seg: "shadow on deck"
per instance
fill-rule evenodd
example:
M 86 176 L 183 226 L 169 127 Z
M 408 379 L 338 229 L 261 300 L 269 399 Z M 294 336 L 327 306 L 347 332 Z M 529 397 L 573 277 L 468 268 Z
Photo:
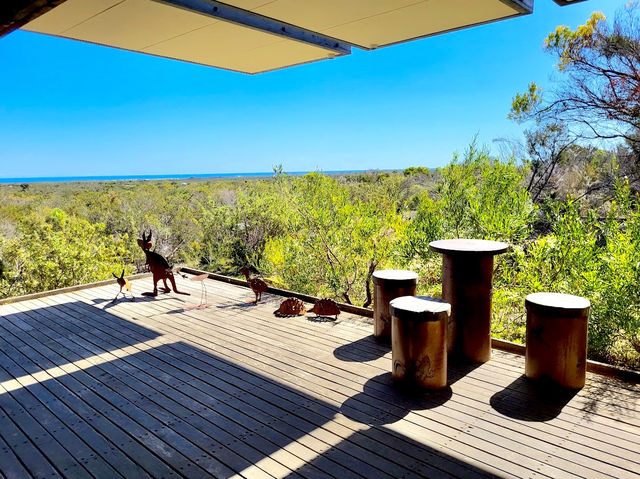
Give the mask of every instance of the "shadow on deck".
M 111 289 L 104 287 L 0 306 L 0 472 L 6 476 L 187 477 L 406 477 L 527 477 L 537 474 L 549 476 L 632 477 L 640 465 L 640 457 L 633 439 L 640 431 L 635 386 L 593 381 L 581 394 L 560 396 L 541 393 L 517 373 L 520 358 L 503 353 L 481 367 L 453 366 L 449 371 L 451 387 L 437 393 L 413 395 L 395 388 L 390 383 L 388 347 L 375 342 L 365 328 L 348 324 L 348 316 L 330 325 L 297 318 L 274 319 L 272 301 L 249 308 L 243 306 L 247 290 L 211 281 L 214 308 L 186 311 L 183 299 L 168 295 L 145 301 L 108 303 Z M 614 391 L 620 408 L 604 394 L 605 387 Z M 134 282 L 134 291 L 145 289 Z

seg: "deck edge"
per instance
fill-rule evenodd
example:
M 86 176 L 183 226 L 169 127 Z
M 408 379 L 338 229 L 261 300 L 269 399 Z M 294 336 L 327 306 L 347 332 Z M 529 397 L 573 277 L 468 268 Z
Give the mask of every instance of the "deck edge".
M 618 366 L 613 365 L 592 360 L 587 360 L 587 371 L 591 373 L 617 378 L 627 382 L 640 384 L 640 371 L 636 371 Z M 492 348 L 511 353 L 524 356 L 527 348 L 524 345 L 496 338 L 492 338 L 491 343 Z
M 210 276 L 208 278 L 248 288 L 250 287 L 247 281 L 242 280 L 228 276 L 188 267 L 182 267 L 180 271 L 190 274 L 198 275 L 206 273 Z M 286 297 L 294 297 L 306 302 L 314 303 L 320 298 L 280 288 L 269 286 L 267 292 Z M 359 315 L 369 318 L 373 318 L 373 310 L 345 303 L 337 303 L 342 311 Z
M 0 299 L 0 305 L 8 304 L 51 296 L 61 294 L 68 293 L 91 288 L 103 286 L 111 284 L 116 284 L 114 279 L 107 279 L 107 280 L 61 288 L 18 296 L 5 298 Z M 151 273 L 139 273 L 127 277 L 128 280 L 135 280 L 145 278 L 151 276 Z

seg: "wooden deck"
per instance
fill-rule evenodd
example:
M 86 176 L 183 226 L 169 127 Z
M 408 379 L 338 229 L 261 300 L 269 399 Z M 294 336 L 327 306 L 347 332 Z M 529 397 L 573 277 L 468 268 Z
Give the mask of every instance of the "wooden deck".
M 264 304 L 249 305 L 250 290 L 207 279 L 211 308 L 185 311 L 184 307 L 198 302 L 200 285 L 180 278 L 178 285 L 192 293 L 191 297 L 168 294 L 152 299 L 139 297 L 152 281 L 146 278 L 133 283 L 137 301 L 110 302 L 118 288 L 114 284 L 0 306 L 0 476 L 8 477 L 239 477 L 346 478 L 474 477 L 623 478 L 637 477 L 640 470 L 640 386 L 589 374 L 587 386 L 577 394 L 539 390 L 523 379 L 523 357 L 494 350 L 491 362 L 477 367 L 449 367 L 449 390 L 413 398 L 390 386 L 390 350 L 372 340 L 371 327 L 357 317 L 343 313 L 337 322 L 321 322 L 306 318 L 275 318 L 272 313 L 282 298 L 266 295 Z

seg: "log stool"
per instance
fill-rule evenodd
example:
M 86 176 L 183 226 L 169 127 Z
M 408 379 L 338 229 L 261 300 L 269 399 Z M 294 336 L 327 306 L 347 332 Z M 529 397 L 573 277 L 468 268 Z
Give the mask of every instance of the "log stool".
M 587 350 L 587 331 L 590 302 L 584 298 L 571 295 L 555 293 L 535 293 L 527 296 L 525 302 L 527 313 L 525 369 L 525 376 L 533 379 L 546 377 L 564 387 L 575 389 L 581 388 L 585 385 Z
M 408 383 L 426 389 L 441 389 L 447 386 L 447 349 L 446 345 L 447 325 L 451 309 L 450 304 L 439 299 L 428 297 L 405 296 L 394 299 L 389 303 L 392 316 L 392 380 Z
M 391 336 L 391 316 L 389 308 L 390 301 L 400 296 L 415 296 L 418 277 L 416 273 L 406 270 L 380 270 L 373 273 L 373 282 L 375 286 L 374 293 L 374 337 L 388 342 Z

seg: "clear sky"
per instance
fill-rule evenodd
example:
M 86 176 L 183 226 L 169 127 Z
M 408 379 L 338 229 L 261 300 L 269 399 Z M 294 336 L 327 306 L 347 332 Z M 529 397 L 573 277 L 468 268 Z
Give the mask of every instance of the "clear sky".
M 269 172 L 274 164 L 283 164 L 285 171 L 368 169 L 397 169 L 413 166 L 443 166 L 455 151 L 462 152 L 475 134 L 497 153 L 496 138 L 521 136 L 521 127 L 506 119 L 512 97 L 534 80 L 544 86 L 553 74 L 553 59 L 542 51 L 542 41 L 559 23 L 574 27 L 584 22 L 591 12 L 598 9 L 610 18 L 628 0 L 592 0 L 562 9 L 549 0 L 535 0 L 535 14 L 368 52 L 356 50 L 349 56 L 254 76 L 236 73 L 20 31 L 0 39 L 0 177 Z

